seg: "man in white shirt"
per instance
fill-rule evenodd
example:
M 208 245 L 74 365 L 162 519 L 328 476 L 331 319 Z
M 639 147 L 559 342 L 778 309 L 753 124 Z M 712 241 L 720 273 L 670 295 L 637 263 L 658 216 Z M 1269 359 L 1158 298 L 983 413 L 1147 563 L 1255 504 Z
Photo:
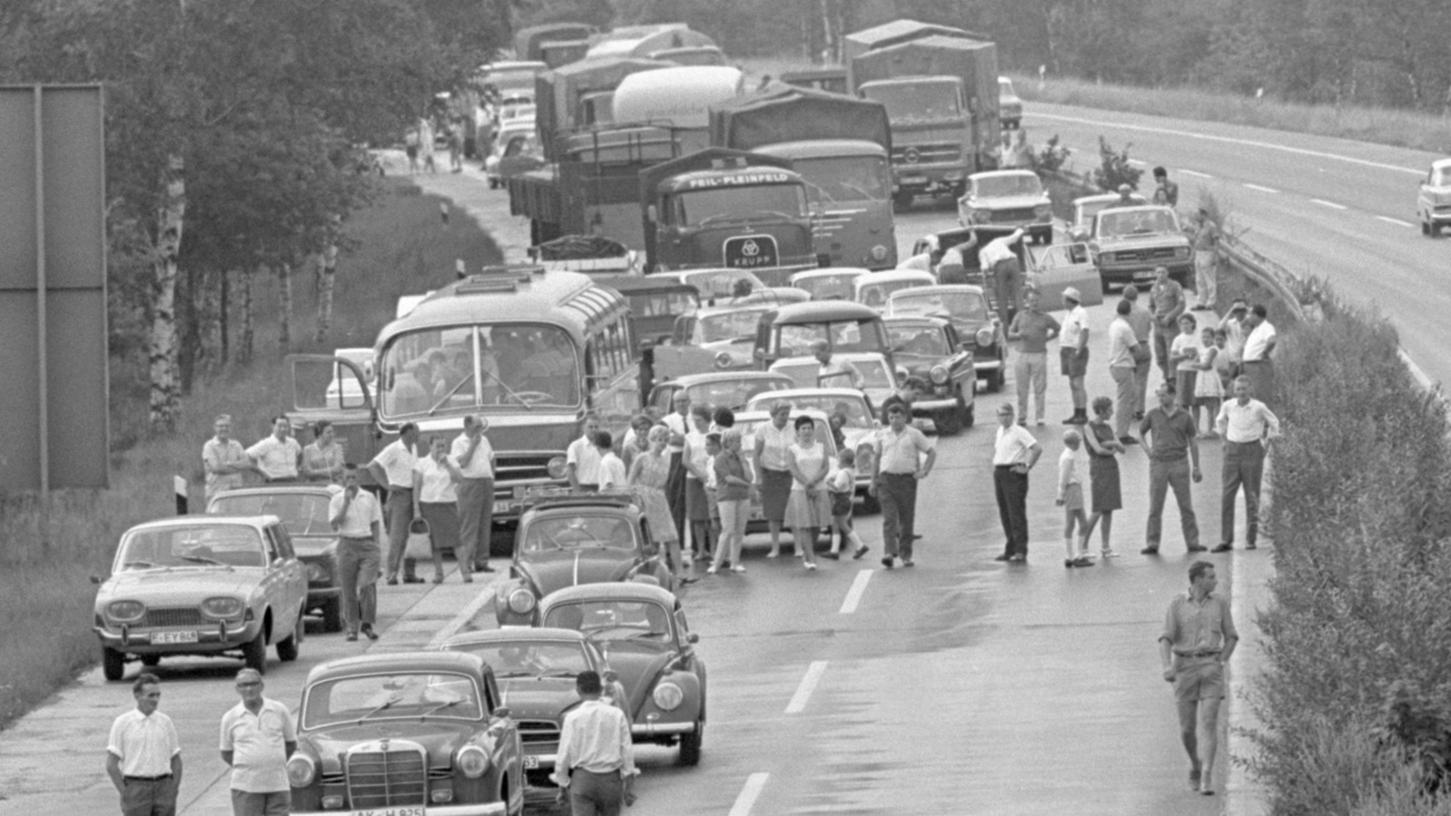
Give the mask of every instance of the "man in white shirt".
M 562 726 L 556 763 L 551 778 L 561 787 L 557 798 L 560 804 L 569 803 L 573 814 L 598 814 L 602 816 L 619 816 L 622 804 L 634 804 L 633 777 L 639 773 L 634 762 L 631 732 L 628 720 L 620 709 L 601 700 L 602 684 L 599 674 L 591 669 L 577 675 L 576 688 L 582 702 L 566 715 Z
M 143 671 L 134 681 L 132 690 L 137 707 L 117 717 L 111 728 L 107 745 L 106 773 L 120 794 L 123 816 L 173 816 L 182 775 L 182 764 L 178 734 L 171 719 L 157 710 L 161 693 L 159 677 Z
M 1028 549 L 1028 535 L 1026 505 L 1029 472 L 1042 454 L 1042 448 L 1027 428 L 1016 424 L 1014 420 L 1014 409 L 1011 403 L 1003 403 L 997 410 L 999 425 L 996 434 L 993 459 L 995 492 L 1002 526 L 1006 537 L 1005 551 L 994 560 L 1013 563 L 1025 563 Z
M 628 487 L 627 474 L 622 460 L 613 452 L 613 437 L 608 431 L 600 430 L 594 436 L 595 447 L 600 457 L 598 489 L 603 490 L 620 490 Z
M 297 746 L 296 724 L 286 705 L 264 697 L 262 677 L 255 669 L 242 669 L 236 676 L 235 683 L 241 701 L 221 717 L 219 750 L 223 761 L 231 767 L 230 790 L 234 816 L 286 816 L 291 808 L 290 785 L 285 765 Z
M 1247 525 L 1246 534 L 1246 549 L 1256 549 L 1257 543 L 1259 498 L 1267 440 L 1279 435 L 1280 429 L 1278 419 L 1263 402 L 1251 398 L 1252 386 L 1250 379 L 1242 375 L 1233 382 L 1234 399 L 1224 402 L 1216 419 L 1216 427 L 1224 440 L 1221 503 L 1221 541 L 1212 552 L 1226 552 L 1233 549 L 1236 494 L 1243 485 Z
M 1266 402 L 1273 398 L 1274 377 L 1271 356 L 1277 341 L 1276 328 L 1266 320 L 1267 314 L 1265 305 L 1256 303 L 1243 323 L 1248 332 L 1245 338 L 1242 360 L 1242 373 L 1250 378 L 1251 392 Z
M 376 613 L 376 585 L 380 564 L 380 540 L 383 523 L 382 511 L 375 497 L 369 492 L 361 489 L 359 470 L 355 464 L 347 463 L 344 470 L 343 489 L 333 495 L 329 505 L 329 518 L 332 529 L 338 534 L 337 559 L 342 610 L 348 641 L 356 641 L 360 630 L 372 641 L 378 637 L 373 629 Z
M 1132 301 L 1121 298 L 1116 307 L 1117 314 L 1109 328 L 1109 360 L 1110 372 L 1116 386 L 1115 403 L 1115 435 L 1122 444 L 1134 444 L 1138 440 L 1130 435 L 1130 424 L 1138 403 L 1138 361 L 1135 357 L 1136 350 L 1144 349 L 1129 319 L 1133 309 Z
M 910 425 L 909 408 L 902 404 L 892 404 L 886 408 L 888 423 L 877 435 L 877 455 L 873 462 L 873 476 L 869 486 L 869 494 L 878 499 L 882 509 L 884 555 L 881 561 L 884 567 L 892 570 L 895 558 L 900 557 L 904 567 L 914 566 L 913 555 L 917 483 L 928 476 L 935 462 L 935 449 L 920 430 Z
M 247 449 L 247 453 L 256 471 L 268 482 L 292 482 L 297 480 L 302 456 L 302 448 L 295 438 L 291 436 L 291 423 L 285 416 L 279 416 L 274 419 L 273 432 Z
M 231 437 L 232 417 L 223 413 L 214 419 L 214 438 L 204 444 L 202 455 L 205 473 L 205 497 L 208 501 L 220 491 L 244 485 L 245 473 L 255 472 L 255 467 L 241 443 Z
M 672 398 L 673 412 L 665 416 L 661 421 L 670 431 L 667 449 L 669 456 L 669 467 L 665 492 L 679 541 L 685 541 L 686 514 L 686 472 L 683 458 L 686 434 L 691 430 L 690 416 L 691 400 L 686 390 L 682 389 L 675 392 Z
M 600 454 L 595 444 L 594 437 L 601 430 L 598 415 L 589 414 L 585 417 L 583 435 L 568 446 L 566 453 L 566 462 L 569 484 L 576 490 L 588 492 L 598 490 L 600 485 Z
M 494 452 L 485 434 L 489 424 L 483 416 L 469 415 L 464 418 L 463 432 L 453 440 L 450 453 L 462 476 L 456 487 L 461 547 L 472 552 L 472 570 L 486 572 L 494 571 L 487 561 L 490 555 L 492 515 L 494 499 Z M 459 564 L 461 571 L 470 565 Z
M 821 387 L 834 388 L 846 387 L 860 389 L 864 381 L 859 370 L 849 362 L 834 361 L 829 344 L 825 340 L 819 339 L 812 342 L 811 349 L 819 364 L 818 375 L 818 383 Z
M 1013 314 L 1017 311 L 1022 282 L 1020 261 L 1013 248 L 1024 236 L 1024 230 L 1020 228 L 1010 234 L 990 241 L 979 252 L 979 260 L 984 279 L 992 282 L 997 308 L 1003 325 L 1010 325 Z
M 412 520 L 413 494 L 413 470 L 417 466 L 419 430 L 416 424 L 409 422 L 400 427 L 399 438 L 382 449 L 366 467 L 376 484 L 388 491 L 384 509 L 389 549 L 387 556 L 387 585 L 398 584 L 401 564 L 404 583 L 423 583 L 417 576 L 415 559 L 403 557 L 409 526 Z
M 1065 420 L 1063 424 L 1087 425 L 1087 397 L 1084 382 L 1089 354 L 1088 340 L 1089 326 L 1087 311 L 1081 305 L 1082 295 L 1076 287 L 1065 287 L 1062 295 L 1064 306 L 1067 312 L 1059 335 L 1061 371 L 1069 380 L 1074 415 Z

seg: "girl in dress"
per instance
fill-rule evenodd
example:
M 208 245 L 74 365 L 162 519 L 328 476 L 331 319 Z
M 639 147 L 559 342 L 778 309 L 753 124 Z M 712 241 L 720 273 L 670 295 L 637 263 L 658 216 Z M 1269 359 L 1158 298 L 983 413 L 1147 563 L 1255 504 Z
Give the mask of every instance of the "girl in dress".
M 829 461 L 823 444 L 815 439 L 815 423 L 809 416 L 800 416 L 793 422 L 797 441 L 788 448 L 788 465 L 793 481 L 786 511 L 785 523 L 791 527 L 796 548 L 807 570 L 816 570 L 814 543 L 820 528 L 829 526 L 831 515 L 825 484 L 829 468 Z
M 648 448 L 635 455 L 628 474 L 628 481 L 638 492 L 642 499 L 652 538 L 657 546 L 664 545 L 669 565 L 682 583 L 691 583 L 691 565 L 682 560 L 679 540 L 664 490 L 669 472 L 669 457 L 664 453 L 671 433 L 665 425 L 656 425 L 647 432 Z
M 1200 439 L 1217 439 L 1218 435 L 1214 427 L 1224 393 L 1221 377 L 1216 364 L 1218 359 L 1223 353 L 1215 341 L 1214 329 L 1206 328 L 1201 333 L 1202 342 L 1197 365 L 1199 371 L 1195 381 L 1195 402 L 1194 417 L 1196 430 L 1199 426 L 1198 418 L 1200 409 L 1204 409 L 1206 413 L 1206 430 L 1198 434 Z

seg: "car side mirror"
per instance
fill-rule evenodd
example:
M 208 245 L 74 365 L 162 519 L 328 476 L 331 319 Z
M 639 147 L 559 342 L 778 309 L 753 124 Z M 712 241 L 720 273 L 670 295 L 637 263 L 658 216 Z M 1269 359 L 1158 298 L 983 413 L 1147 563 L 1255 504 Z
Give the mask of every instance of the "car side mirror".
M 689 633 L 686 638 L 686 642 L 690 644 L 695 644 L 699 642 L 699 635 L 695 633 Z
M 90 575 L 89 578 L 90 582 L 95 585 L 101 585 L 102 581 L 101 577 L 96 575 Z
M 510 708 L 506 706 L 498 706 L 492 711 L 492 716 L 499 719 L 504 719 L 510 716 L 511 712 Z
M 646 211 L 646 218 L 649 222 L 654 223 L 658 222 L 658 210 L 656 205 L 652 204 L 647 206 Z

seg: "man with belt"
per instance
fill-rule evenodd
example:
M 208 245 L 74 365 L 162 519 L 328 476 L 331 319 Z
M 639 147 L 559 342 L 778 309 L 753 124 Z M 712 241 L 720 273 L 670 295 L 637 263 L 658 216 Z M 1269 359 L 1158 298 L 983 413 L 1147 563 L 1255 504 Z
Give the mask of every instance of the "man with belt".
M 1058 336 L 1061 328 L 1056 319 L 1040 310 L 1040 293 L 1031 287 L 1024 293 L 1024 309 L 1015 316 L 1006 333 L 1007 340 L 1018 343 L 1014 355 L 1014 378 L 1016 386 L 1018 422 L 1025 425 L 1029 415 L 1029 400 L 1030 390 L 1036 401 L 1036 425 L 1044 425 L 1047 379 L 1046 342 Z
M 401 426 L 398 440 L 383 448 L 366 467 L 377 485 L 387 489 L 386 503 L 384 508 L 389 549 L 387 555 L 387 585 L 398 584 L 401 563 L 404 583 L 423 583 L 417 576 L 415 559 L 403 557 L 413 509 L 413 471 L 418 462 L 417 446 L 419 430 L 416 424 L 410 422 Z
M 1009 325 L 1018 308 L 1018 304 L 1023 282 L 1020 259 L 1011 247 L 1021 241 L 1026 232 L 1020 227 L 1010 234 L 990 241 L 979 252 L 979 263 L 985 282 L 993 287 L 995 303 L 1002 325 Z
M 246 453 L 251 461 L 254 470 L 262 476 L 265 481 L 270 483 L 279 482 L 284 483 L 297 481 L 302 457 L 302 447 L 291 434 L 291 422 L 284 416 L 279 416 L 274 419 L 273 432 L 247 449 Z
M 1273 399 L 1274 378 L 1271 357 L 1277 341 L 1277 333 L 1275 327 L 1267 321 L 1267 311 L 1265 305 L 1257 303 L 1252 306 L 1243 323 L 1247 331 L 1242 356 L 1242 373 L 1250 378 L 1252 393 L 1266 403 Z
M 638 773 L 634 760 L 630 724 L 621 709 L 600 699 L 603 689 L 600 675 L 591 669 L 577 675 L 576 690 L 581 699 L 580 704 L 565 715 L 560 735 L 559 750 L 551 777 L 560 787 L 558 798 L 560 805 L 568 800 L 573 816 L 618 816 L 623 804 L 634 804 L 633 779 Z
M 1202 481 L 1196 439 L 1197 429 L 1188 411 L 1181 407 L 1167 383 L 1162 383 L 1156 391 L 1160 405 L 1150 411 L 1140 425 L 1140 434 L 1150 452 L 1150 506 L 1145 548 L 1140 553 L 1157 556 L 1161 539 L 1163 510 L 1168 488 L 1172 486 L 1181 518 L 1181 526 L 1188 553 L 1199 552 L 1206 550 L 1200 545 L 1196 517 L 1193 509 L 1190 479 L 1196 483 Z
M 1065 420 L 1063 424 L 1087 425 L 1087 396 L 1084 383 L 1089 355 L 1088 339 L 1089 335 L 1088 314 L 1081 304 L 1082 296 L 1078 289 L 1070 286 L 1063 291 L 1062 298 L 1066 314 L 1059 337 L 1061 373 L 1068 378 L 1073 408 L 1073 415 Z
M 1171 278 L 1167 267 L 1161 266 L 1155 268 L 1155 281 L 1150 290 L 1150 300 L 1155 324 L 1153 337 L 1155 357 L 1171 393 L 1174 389 L 1174 372 L 1175 362 L 1170 359 L 1170 349 L 1174 337 L 1180 333 L 1178 318 L 1186 311 L 1187 303 L 1183 290 L 1179 283 Z
M 492 514 L 494 498 L 494 472 L 495 454 L 485 434 L 489 424 L 483 416 L 469 415 L 464 418 L 463 431 L 452 443 L 450 452 L 463 477 L 456 486 L 458 515 L 460 520 L 460 551 L 472 554 L 459 558 L 459 570 L 467 577 L 470 569 L 485 572 L 494 572 L 487 562 L 490 555 Z
M 900 557 L 904 567 L 912 567 L 917 483 L 928 476 L 935 462 L 935 449 L 920 430 L 908 424 L 907 409 L 898 403 L 887 407 L 888 426 L 880 431 L 877 442 L 878 454 L 873 464 L 873 477 L 869 486 L 869 494 L 879 499 L 882 514 L 884 555 L 881 560 L 884 567 L 892 570 L 895 558 Z
M 378 502 L 371 493 L 360 488 L 358 467 L 348 462 L 344 468 L 343 490 L 334 495 L 329 504 L 329 519 L 333 530 L 338 533 L 337 558 L 342 609 L 348 641 L 357 641 L 359 630 L 372 641 L 378 637 L 373 628 L 376 612 L 376 586 L 380 562 L 379 541 L 383 518 Z
M 1233 382 L 1234 399 L 1224 403 L 1216 419 L 1216 426 L 1224 441 L 1221 502 L 1221 538 L 1213 553 L 1233 550 L 1235 506 L 1238 490 L 1243 486 L 1247 524 L 1246 549 L 1255 549 L 1257 545 L 1259 496 L 1267 441 L 1279 434 L 1279 421 L 1264 403 L 1251 398 L 1252 387 L 1248 377 L 1239 376 Z
M 1225 694 L 1224 670 L 1239 640 L 1227 600 L 1212 594 L 1217 582 L 1213 564 L 1197 560 L 1189 569 L 1190 589 L 1187 595 L 1176 597 L 1169 606 L 1159 644 L 1164 680 L 1173 683 L 1182 741 L 1191 762 L 1189 782 L 1191 788 L 1204 795 L 1213 795 L 1213 767 L 1216 755 L 1219 705 Z
M 150 673 L 141 673 L 132 685 L 136 708 L 117 717 L 111 728 L 108 740 L 106 770 L 121 797 L 122 816 L 173 816 L 182 775 L 182 764 L 178 734 L 171 719 L 157 710 L 161 694 L 159 677 Z
M 601 455 L 595 444 L 595 436 L 600 432 L 600 422 L 598 416 L 592 413 L 586 415 L 584 422 L 584 431 L 581 437 L 571 442 L 566 451 L 566 464 L 568 477 L 571 487 L 577 490 L 592 492 L 599 491 Z
M 202 455 L 205 474 L 205 497 L 208 501 L 219 492 L 244 485 L 245 473 L 255 472 L 255 467 L 240 442 L 231 437 L 232 417 L 222 413 L 214 419 L 215 436 L 204 444 Z
M 1028 490 L 1028 473 L 1042 454 L 1042 448 L 1029 431 L 1014 422 L 1014 411 L 1011 403 L 1003 403 L 997 410 L 999 425 L 996 434 L 993 460 L 995 494 L 1006 542 L 1004 552 L 994 560 L 1018 564 L 1025 563 L 1028 549 L 1028 534 L 1026 510 L 1026 498 Z
M 258 670 L 248 668 L 237 672 L 235 683 L 241 701 L 221 718 L 219 748 L 222 760 L 231 768 L 230 791 L 234 816 L 287 816 L 291 806 L 290 785 L 285 765 L 297 746 L 296 724 L 286 705 L 263 696 L 263 680 Z

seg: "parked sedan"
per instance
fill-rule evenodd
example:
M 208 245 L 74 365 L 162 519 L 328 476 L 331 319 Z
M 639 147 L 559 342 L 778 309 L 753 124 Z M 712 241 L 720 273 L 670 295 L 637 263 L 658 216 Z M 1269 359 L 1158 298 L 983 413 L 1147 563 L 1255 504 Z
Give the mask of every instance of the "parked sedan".
M 861 389 L 873 405 L 879 405 L 894 392 L 901 375 L 906 370 L 895 371 L 884 354 L 871 352 L 844 352 L 831 355 L 833 362 L 848 363 L 862 375 Z M 820 363 L 813 357 L 791 357 L 775 361 L 771 366 L 771 372 L 788 375 L 799 388 L 838 387 L 845 376 L 831 377 L 824 380 L 819 377 Z
M 928 316 L 944 318 L 952 324 L 961 343 L 966 343 L 979 381 L 990 391 L 997 391 L 1004 385 L 1006 370 L 1006 343 L 1005 332 L 989 303 L 982 287 L 968 284 L 945 284 L 895 293 L 889 302 L 887 317 Z
M 498 585 L 494 603 L 498 625 L 529 625 L 537 622 L 538 599 L 561 587 L 594 582 L 627 581 L 643 578 L 668 589 L 674 589 L 674 577 L 652 545 L 647 522 L 630 494 L 593 493 L 552 496 L 533 502 L 520 518 L 509 578 Z
M 912 374 L 927 382 L 930 390 L 913 403 L 912 416 L 930 418 L 939 434 L 954 435 L 974 423 L 974 396 L 977 376 L 971 346 L 960 340 L 955 327 L 946 319 L 925 315 L 912 317 L 889 317 L 885 321 L 892 342 L 895 359 Z
M 295 660 L 304 633 L 303 616 L 307 603 L 307 576 L 284 525 L 276 516 L 218 517 L 188 516 L 140 524 L 122 535 L 108 579 L 101 583 L 94 602 L 94 630 L 100 639 L 104 677 L 114 681 L 122 678 L 126 661 L 138 657 L 144 665 L 153 666 L 164 656 L 238 654 L 249 668 L 265 671 L 267 646 L 274 645 L 281 661 Z
M 937 280 L 929 271 L 907 268 L 900 268 L 857 277 L 853 281 L 853 299 L 873 309 L 879 313 L 883 312 L 891 295 L 899 290 L 936 284 Z
M 432 814 L 466 816 L 520 814 L 524 806 L 523 750 L 517 728 L 501 698 L 492 669 L 477 655 L 454 652 L 398 652 L 349 657 L 320 664 L 308 674 L 298 713 L 298 744 L 287 764 L 293 814 L 390 814 L 397 816 Z
M 328 511 L 330 501 L 338 487 L 322 484 L 278 485 L 274 484 L 228 490 L 214 496 L 207 505 L 206 512 L 211 515 L 273 515 L 279 518 L 290 535 L 295 551 L 307 571 L 307 611 L 322 616 L 324 632 L 334 632 L 342 630 L 341 597 L 337 564 L 338 537 L 331 527 Z
M 793 274 L 789 281 L 790 285 L 807 292 L 811 300 L 851 300 L 854 296 L 853 281 L 859 277 L 870 273 L 868 269 L 855 267 L 830 267 L 805 270 Z
M 699 762 L 706 719 L 707 679 L 705 663 L 694 653 L 698 636 L 690 632 L 680 600 L 666 589 L 643 582 L 589 584 L 561 589 L 545 597 L 539 607 L 543 626 L 581 631 L 600 647 L 625 688 L 634 743 L 679 744 L 679 764 L 693 766 Z

